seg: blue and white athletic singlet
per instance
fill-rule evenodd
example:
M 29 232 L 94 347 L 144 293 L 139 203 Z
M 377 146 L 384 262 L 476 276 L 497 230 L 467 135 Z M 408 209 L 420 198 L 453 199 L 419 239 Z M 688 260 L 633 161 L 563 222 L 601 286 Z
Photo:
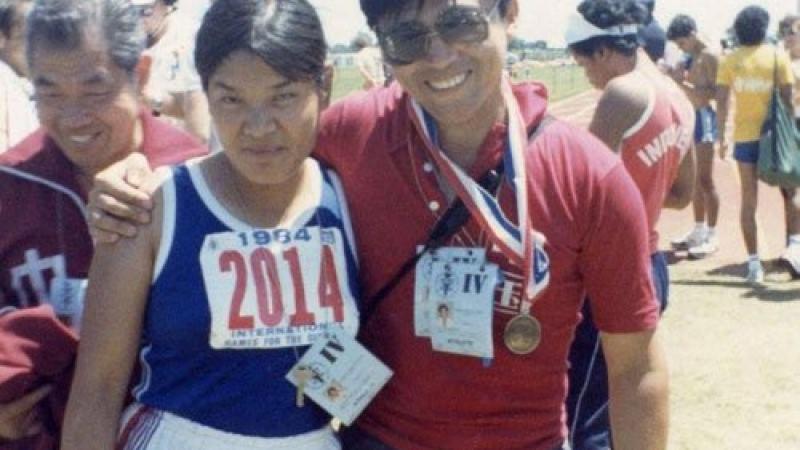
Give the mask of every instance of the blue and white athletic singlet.
M 304 407 L 296 407 L 296 389 L 284 377 L 308 347 L 308 341 L 333 323 L 354 334 L 358 330 L 356 263 L 353 239 L 344 197 L 336 175 L 315 163 L 312 191 L 317 205 L 301 214 L 288 229 L 255 229 L 231 216 L 214 197 L 196 163 L 176 167 L 163 188 L 165 205 L 162 237 L 143 325 L 142 378 L 134 393 L 138 402 L 226 432 L 263 437 L 285 437 L 323 428 L 331 417 L 309 400 Z M 208 262 L 209 258 L 217 258 L 215 236 L 228 236 L 219 243 L 235 243 L 235 250 L 221 252 L 218 261 Z M 216 323 L 232 328 L 211 333 L 213 309 Z M 209 285 L 208 270 L 217 271 Z M 301 335 L 305 340 L 301 346 L 293 345 Z

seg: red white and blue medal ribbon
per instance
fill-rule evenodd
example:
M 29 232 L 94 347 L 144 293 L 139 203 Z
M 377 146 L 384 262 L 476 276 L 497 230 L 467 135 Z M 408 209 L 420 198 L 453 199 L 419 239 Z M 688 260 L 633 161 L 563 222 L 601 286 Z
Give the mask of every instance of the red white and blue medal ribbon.
M 518 226 L 505 216 L 497 200 L 447 157 L 439 146 L 436 125 L 432 117 L 423 110 L 419 104 L 411 99 L 412 118 L 426 145 L 426 150 L 447 183 L 464 203 L 474 218 L 496 246 L 516 264 L 523 268 L 525 285 L 522 313 L 529 314 L 534 298 L 543 291 L 549 281 L 549 260 L 544 250 L 545 239 L 543 235 L 532 229 L 528 212 L 527 177 L 523 152 L 527 143 L 526 127 L 517 102 L 512 92 L 510 82 L 505 78 L 502 83 L 502 93 L 507 111 L 508 123 L 507 143 L 503 155 L 505 173 L 515 194 L 518 218 Z

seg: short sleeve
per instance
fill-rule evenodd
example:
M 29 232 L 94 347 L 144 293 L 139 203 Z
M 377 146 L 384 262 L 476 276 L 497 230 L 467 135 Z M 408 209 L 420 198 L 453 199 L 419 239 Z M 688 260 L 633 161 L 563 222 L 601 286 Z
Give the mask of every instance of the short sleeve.
M 658 321 L 658 306 L 652 281 L 647 221 L 642 198 L 629 174 L 621 163 L 604 177 L 601 183 L 597 185 L 589 217 L 592 226 L 588 229 L 580 261 L 581 270 L 597 327 L 604 332 L 623 333 L 638 332 L 654 328 Z

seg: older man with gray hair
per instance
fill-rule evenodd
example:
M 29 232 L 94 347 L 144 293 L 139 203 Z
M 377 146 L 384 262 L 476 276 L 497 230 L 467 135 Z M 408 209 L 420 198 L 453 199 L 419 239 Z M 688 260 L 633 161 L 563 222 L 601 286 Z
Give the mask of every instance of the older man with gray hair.
M 77 330 L 88 270 L 94 248 L 86 224 L 86 196 L 96 173 L 133 152 L 142 152 L 153 165 L 171 164 L 205 153 L 203 146 L 189 135 L 155 119 L 140 103 L 137 69 L 146 42 L 138 13 L 128 0 L 36 0 L 29 15 L 26 42 L 26 58 L 34 87 L 37 110 L 42 127 L 0 157 L 0 308 L 13 314 L 21 314 L 44 303 L 53 306 L 53 327 L 58 325 L 55 317 Z M 0 439 L 17 439 L 40 432 L 43 416 L 37 412 L 37 402 L 46 391 L 11 392 L 0 375 L 0 398 L 17 397 L 10 403 L 0 404 Z M 9 361 L 9 354 L 30 351 L 10 344 L 0 349 L 0 361 Z M 0 329 L 4 340 L 14 333 Z M 39 380 L 31 386 L 44 384 Z

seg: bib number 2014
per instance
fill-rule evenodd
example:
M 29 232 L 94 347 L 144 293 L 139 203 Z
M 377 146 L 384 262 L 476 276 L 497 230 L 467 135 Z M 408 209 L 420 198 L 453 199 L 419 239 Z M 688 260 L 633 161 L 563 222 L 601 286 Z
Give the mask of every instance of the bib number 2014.
M 337 230 L 309 227 L 296 230 L 260 230 L 244 233 L 230 232 L 207 236 L 200 255 L 205 285 L 212 317 L 211 346 L 217 348 L 267 348 L 309 344 L 331 324 L 343 324 L 347 318 L 348 305 L 354 305 L 348 282 L 341 233 Z
M 254 286 L 258 318 L 261 325 L 268 327 L 278 326 L 283 320 L 285 312 L 284 302 L 276 257 L 271 251 L 263 247 L 258 247 L 246 256 L 243 252 L 235 250 L 227 250 L 219 256 L 220 271 L 224 273 L 233 272 L 235 284 L 228 321 L 228 327 L 233 330 L 240 329 L 253 329 L 255 325 L 255 316 L 242 314 L 242 307 L 248 286 Z M 342 322 L 344 314 L 342 296 L 336 272 L 331 246 L 323 245 L 322 250 L 321 267 L 317 290 L 320 306 L 331 308 L 334 322 Z M 315 313 L 309 311 L 297 247 L 281 252 L 281 258 L 288 267 L 292 284 L 295 311 L 289 317 L 289 326 L 312 325 L 316 323 Z

